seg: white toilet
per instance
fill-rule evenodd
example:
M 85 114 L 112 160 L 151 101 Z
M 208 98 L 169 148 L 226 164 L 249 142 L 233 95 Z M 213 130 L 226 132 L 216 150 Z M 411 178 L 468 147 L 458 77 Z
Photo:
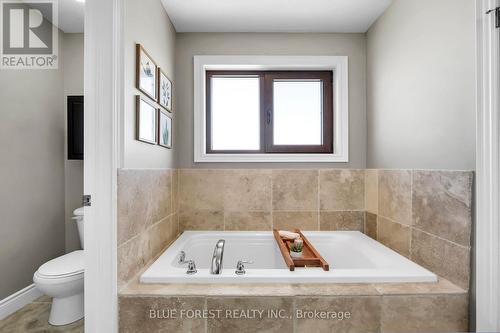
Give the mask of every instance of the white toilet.
M 33 281 L 38 289 L 45 294 L 52 297 L 52 304 L 49 319 L 49 323 L 53 325 L 65 325 L 76 321 L 84 317 L 84 255 L 83 250 L 77 250 L 51 260 L 40 266 L 38 270 L 34 273 Z M 83 207 L 75 209 L 73 219 L 75 219 L 78 227 L 78 231 L 82 248 L 84 247 L 83 230 Z

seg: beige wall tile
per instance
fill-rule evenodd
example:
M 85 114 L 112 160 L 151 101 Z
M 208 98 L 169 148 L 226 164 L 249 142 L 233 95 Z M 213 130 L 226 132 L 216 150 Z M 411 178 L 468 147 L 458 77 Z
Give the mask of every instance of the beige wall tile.
M 318 170 L 272 170 L 272 183 L 273 181 L 272 196 L 273 210 L 298 211 L 314 211 L 318 209 Z
M 378 198 L 378 215 L 385 217 L 402 224 L 411 225 L 411 171 L 407 170 L 378 170 L 378 183 L 379 187 Z
M 182 210 L 179 214 L 179 224 L 180 232 L 187 230 L 224 230 L 224 213 L 221 211 L 197 210 Z
M 357 297 L 297 297 L 295 307 L 296 314 L 306 311 L 325 311 L 339 313 L 350 312 L 350 318 L 341 320 L 335 319 L 306 319 L 296 318 L 296 333 L 318 333 L 323 332 L 327 333 L 334 332 L 350 333 L 379 332 L 380 318 L 380 296 L 359 296 Z
M 413 224 L 420 229 L 430 233 L 465 246 L 470 246 L 471 228 L 472 184 L 473 172 L 455 171 L 425 171 L 417 170 L 413 172 L 413 191 L 412 195 L 413 205 Z
M 150 213 L 151 191 L 151 174 L 146 170 L 141 170 L 123 169 L 118 171 L 117 198 L 118 219 L 117 232 L 117 237 L 118 245 L 122 244 L 126 241 L 144 231 L 151 224 Z
M 366 211 L 365 216 L 365 231 L 364 229 L 365 234 L 372 238 L 376 240 L 377 238 L 377 215 Z
M 224 333 L 229 332 L 238 332 L 242 333 L 251 332 L 293 332 L 293 320 L 291 317 L 293 314 L 293 298 L 288 297 L 207 297 L 207 310 L 214 310 L 221 309 L 223 314 L 228 310 L 264 310 L 262 317 L 242 319 L 229 318 L 225 315 L 221 318 L 207 319 L 207 333 L 218 332 Z M 267 317 L 268 310 L 277 310 L 281 309 L 285 311 L 281 313 L 290 318 L 279 319 Z
M 170 215 L 172 211 L 171 186 L 171 169 L 123 169 L 118 171 L 118 245 L 122 243 L 142 232 L 155 223 Z
M 151 258 L 151 251 L 149 234 L 146 231 L 118 247 L 117 251 L 118 269 L 118 285 L 119 287 L 126 283 L 146 265 Z
M 174 236 L 172 226 L 172 216 L 170 216 L 155 224 L 151 227 L 148 230 L 151 247 L 151 257 L 154 258 L 159 255 L 162 251 L 172 240 Z
M 225 170 L 224 211 L 271 211 L 271 170 L 260 170 L 236 169 L 234 170 Z
M 364 231 L 364 217 L 365 213 L 362 211 L 337 211 L 333 212 L 325 211 L 320 211 L 320 230 L 330 231 L 339 230 Z
M 318 212 L 273 212 L 273 228 L 280 230 L 293 230 L 296 228 L 303 230 L 319 230 L 318 221 Z
M 466 293 L 462 295 L 455 295 L 411 296 L 406 295 L 400 296 L 383 296 L 382 301 L 381 332 L 385 333 L 418 332 L 463 332 L 468 331 L 468 297 Z
M 179 176 L 180 204 L 179 208 L 181 212 L 188 209 L 193 210 L 202 210 L 223 211 L 223 206 L 224 176 L 225 170 L 220 169 L 216 170 L 198 169 L 179 169 Z
M 172 241 L 178 236 L 180 232 L 179 223 L 179 214 L 177 213 L 172 215 L 172 220 L 171 224 L 172 232 L 172 237 L 173 237 Z
M 172 178 L 171 176 L 172 170 L 168 169 L 166 170 L 160 169 L 158 170 L 149 170 L 151 177 L 151 183 L 150 187 L 151 193 L 151 203 L 150 207 L 151 211 L 151 224 L 155 223 L 163 219 L 168 216 L 172 213 Z
M 410 247 L 411 231 L 410 227 L 397 223 L 391 221 L 380 216 L 378 216 L 377 223 L 377 239 L 378 241 L 406 257 L 410 257 Z
M 224 218 L 225 230 L 231 230 L 250 231 L 254 230 L 259 231 L 265 230 L 268 231 L 272 229 L 272 221 L 270 212 L 226 212 Z
M 413 228 L 412 232 L 411 249 L 412 254 L 411 259 L 424 267 L 456 284 L 463 289 L 469 289 L 470 263 L 470 249 L 426 233 Z
M 180 314 L 181 310 L 197 310 L 202 311 L 205 307 L 204 297 L 168 297 L 164 296 L 160 297 L 119 297 L 119 298 L 119 331 L 125 333 L 158 332 L 205 332 L 205 319 L 198 319 L 180 318 Z M 150 318 L 150 310 L 167 310 L 176 308 L 178 319 L 160 319 Z
M 363 210 L 365 207 L 365 202 L 364 195 L 365 189 L 364 170 L 346 169 L 333 169 L 329 170 L 319 170 L 319 177 L 320 199 L 320 210 Z
M 173 213 L 177 213 L 179 209 L 179 170 L 177 169 L 173 169 L 172 172 L 172 211 Z
M 376 214 L 378 213 L 378 169 L 365 169 L 365 207 L 367 211 Z

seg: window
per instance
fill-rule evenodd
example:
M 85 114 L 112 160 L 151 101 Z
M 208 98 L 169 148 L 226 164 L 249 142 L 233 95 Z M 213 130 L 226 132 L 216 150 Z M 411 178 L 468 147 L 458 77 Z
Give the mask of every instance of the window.
M 261 163 L 266 162 L 311 162 L 344 163 L 349 161 L 348 56 L 230 55 L 195 55 L 193 60 L 194 99 L 193 118 L 193 162 L 198 163 L 239 162 Z M 272 77 L 273 74 L 308 73 L 327 73 L 330 77 L 326 82 L 317 77 L 309 78 Z M 290 104 L 290 96 L 296 98 L 295 91 L 300 91 L 307 108 L 297 103 Z M 267 124 L 268 114 L 265 105 L 272 105 L 271 113 Z M 330 103 L 331 113 L 323 111 L 329 108 L 326 103 Z M 266 75 L 273 80 L 266 82 Z M 317 106 L 321 101 L 321 112 Z M 325 98 L 325 94 L 330 94 L 330 98 Z M 243 102 L 238 96 L 244 96 Z M 320 93 L 323 98 L 316 98 Z M 317 130 L 320 125 L 321 133 Z
M 333 108 L 332 71 L 206 71 L 206 154 L 283 154 L 332 154 L 334 150 L 333 133 Z

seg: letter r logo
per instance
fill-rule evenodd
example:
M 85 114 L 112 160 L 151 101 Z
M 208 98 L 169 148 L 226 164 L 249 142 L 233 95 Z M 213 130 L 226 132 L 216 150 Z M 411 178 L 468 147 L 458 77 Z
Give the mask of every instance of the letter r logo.
M 52 54 L 53 48 L 53 36 L 52 32 L 53 6 L 53 2 L 30 2 L 4 1 L 2 4 L 2 26 L 3 54 Z

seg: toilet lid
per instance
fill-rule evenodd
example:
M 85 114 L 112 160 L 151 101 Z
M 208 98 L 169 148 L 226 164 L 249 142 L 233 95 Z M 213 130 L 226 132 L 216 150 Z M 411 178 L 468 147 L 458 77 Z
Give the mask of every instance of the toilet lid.
M 57 277 L 68 276 L 78 274 L 84 272 L 84 267 L 83 250 L 77 250 L 51 260 L 42 265 L 38 270 L 38 274 L 48 277 Z

